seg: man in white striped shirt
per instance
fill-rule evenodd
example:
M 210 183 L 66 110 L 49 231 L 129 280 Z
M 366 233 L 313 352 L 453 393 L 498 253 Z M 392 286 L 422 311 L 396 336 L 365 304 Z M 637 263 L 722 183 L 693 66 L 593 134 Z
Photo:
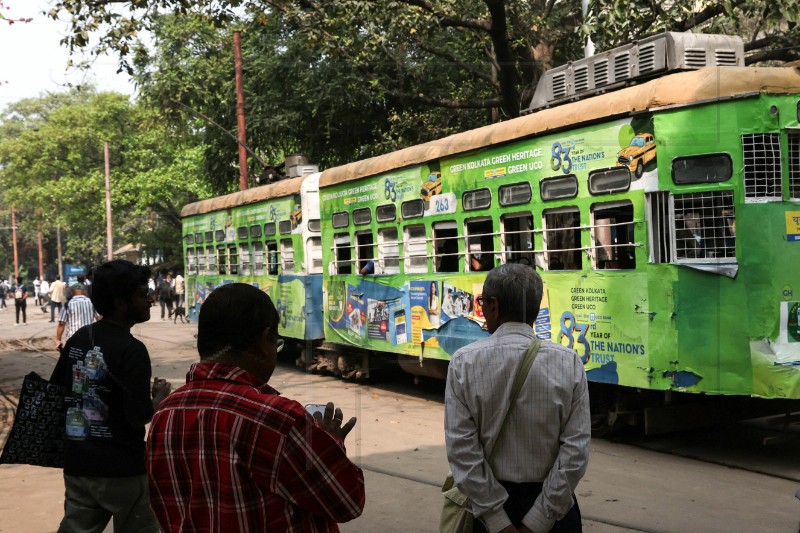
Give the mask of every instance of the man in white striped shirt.
M 78 329 L 91 323 L 100 318 L 88 296 L 85 295 L 85 286 L 80 283 L 75 283 L 70 288 L 72 296 L 70 300 L 63 306 L 59 313 L 58 323 L 56 335 L 56 346 L 59 351 L 64 344 Z
M 506 264 L 494 268 L 487 277 L 479 300 L 491 336 L 464 347 L 454 354 L 449 365 L 445 401 L 445 433 L 448 459 L 456 485 L 468 498 L 475 519 L 474 532 L 581 532 L 581 518 L 574 492 L 587 467 L 590 437 L 589 398 L 584 366 L 574 351 L 548 341 L 542 343 L 508 419 L 502 441 L 496 441 L 509 406 L 511 390 L 528 348 L 535 339 L 532 326 L 537 316 L 543 293 L 542 279 L 530 266 Z M 494 446 L 498 447 L 491 465 L 487 462 Z

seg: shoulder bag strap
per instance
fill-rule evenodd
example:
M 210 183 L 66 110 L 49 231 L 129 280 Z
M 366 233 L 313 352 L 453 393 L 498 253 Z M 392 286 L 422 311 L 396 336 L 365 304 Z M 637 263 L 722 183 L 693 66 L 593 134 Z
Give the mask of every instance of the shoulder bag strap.
M 508 416 L 514 405 L 521 389 L 528 376 L 531 367 L 537 355 L 541 345 L 541 339 L 535 339 L 529 347 L 524 358 L 519 371 L 516 377 L 510 398 L 509 407 L 505 415 L 497 438 L 488 459 L 488 463 L 491 464 L 498 446 L 497 445 L 503 437 L 507 426 Z

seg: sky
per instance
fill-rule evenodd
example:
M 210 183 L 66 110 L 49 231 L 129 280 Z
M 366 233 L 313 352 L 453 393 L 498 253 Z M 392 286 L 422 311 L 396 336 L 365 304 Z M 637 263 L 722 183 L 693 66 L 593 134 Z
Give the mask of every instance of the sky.
M 117 74 L 117 61 L 115 57 L 103 56 L 95 60 L 89 73 L 66 68 L 70 52 L 58 43 L 66 32 L 66 23 L 53 20 L 40 12 L 50 10 L 49 0 L 2 0 L 8 9 L 3 12 L 7 18 L 34 18 L 30 23 L 15 23 L 11 25 L 0 19 L 0 110 L 4 109 L 8 104 L 29 97 L 36 97 L 45 92 L 58 92 L 67 90 L 66 83 L 78 84 L 93 82 L 99 90 L 133 94 L 135 89 L 128 76 L 124 74 Z M 86 56 L 77 56 L 72 60 L 77 63 Z

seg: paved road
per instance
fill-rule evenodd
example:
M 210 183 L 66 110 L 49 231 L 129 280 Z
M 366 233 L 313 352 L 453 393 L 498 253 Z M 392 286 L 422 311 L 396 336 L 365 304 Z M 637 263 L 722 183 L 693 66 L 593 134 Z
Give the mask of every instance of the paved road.
M 765 447 L 749 436 L 751 431 L 737 428 L 647 441 L 654 450 L 624 442 L 593 440 L 589 471 L 577 489 L 586 532 L 750 532 L 761 531 L 795 533 L 800 531 L 800 502 L 793 496 L 800 482 L 800 462 L 796 459 L 799 441 L 790 439 Z M 330 377 L 302 374 L 288 363 L 279 367 L 270 383 L 282 393 L 305 404 L 333 401 L 360 420 L 347 440 L 348 452 L 365 471 L 368 503 L 362 518 L 342 526 L 342 532 L 435 532 L 441 503 L 439 487 L 447 472 L 443 438 L 443 406 L 440 386 L 415 387 L 395 382 L 381 382 L 364 385 L 347 384 Z M 1 466 L 0 475 L 0 532 L 55 532 L 63 506 L 63 487 L 60 471 L 26 466 Z M 20 349 L 20 340 L 51 347 L 55 329 L 33 305 L 28 326 L 13 327 L 13 311 L 0 311 L 0 389 L 14 396 L 24 374 L 33 369 L 46 377 L 55 363 L 54 357 Z M 196 359 L 194 340 L 195 326 L 162 322 L 153 307 L 153 321 L 136 327 L 133 332 L 149 346 L 156 374 L 180 386 L 187 367 Z M 776 475 L 754 472 L 743 468 L 759 469 Z M 677 449 L 683 457 L 663 452 Z

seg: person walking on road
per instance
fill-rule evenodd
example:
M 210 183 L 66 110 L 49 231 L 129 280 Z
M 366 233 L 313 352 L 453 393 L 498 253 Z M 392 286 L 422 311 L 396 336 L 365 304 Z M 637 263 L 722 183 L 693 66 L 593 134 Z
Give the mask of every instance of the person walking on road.
M 6 302 L 6 298 L 7 290 L 5 280 L 1 280 L 0 283 L 0 310 L 4 310 L 8 308 Z
M 40 293 L 41 285 L 41 280 L 39 276 L 36 276 L 36 277 L 33 282 L 34 288 L 34 297 L 35 295 L 34 303 L 36 306 L 40 305 L 41 291 Z
M 101 317 L 96 311 L 91 301 L 85 294 L 85 286 L 81 283 L 75 283 L 70 287 L 72 296 L 69 302 L 66 303 L 60 312 L 56 335 L 56 347 L 60 352 L 62 346 L 77 330 L 86 325 L 90 324 Z
M 177 307 L 185 307 L 185 279 L 179 271 L 174 279 L 175 305 Z
M 51 284 L 50 291 L 50 297 L 51 317 L 50 322 L 55 322 L 55 309 L 57 308 L 60 312 L 63 305 L 66 301 L 66 284 L 61 279 L 59 275 L 56 275 L 55 281 Z
M 29 294 L 28 288 L 23 282 L 23 278 L 19 275 L 16 279 L 16 284 L 13 288 L 14 299 L 15 303 L 16 319 L 15 325 L 18 326 L 20 323 L 20 314 L 22 314 L 23 324 L 27 324 L 26 316 L 27 298 Z
M 146 346 L 130 334 L 133 325 L 149 321 L 150 315 L 146 286 L 149 269 L 123 260 L 116 260 L 104 264 L 95 271 L 91 301 L 103 318 L 80 329 L 68 339 L 50 381 L 65 388 L 66 428 L 64 475 L 65 491 L 64 515 L 58 530 L 62 533 L 103 531 L 113 516 L 114 532 L 159 533 L 150 507 L 145 466 L 145 426 L 151 419 L 155 408 L 169 394 L 170 386 L 164 379 L 153 378 L 151 386 L 151 363 Z
M 43 278 L 41 282 L 40 289 L 40 302 L 39 304 L 43 313 L 46 313 L 46 307 L 49 301 L 49 297 L 50 285 L 46 278 Z
M 532 267 L 519 264 L 505 264 L 492 269 L 486 279 L 479 300 L 490 336 L 458 350 L 450 360 L 445 391 L 445 434 L 447 457 L 456 485 L 468 499 L 474 516 L 474 532 L 582 532 L 580 512 L 574 492 L 587 467 L 591 432 L 587 381 L 583 364 L 575 352 L 552 342 L 536 340 L 532 326 L 538 314 L 543 292 L 542 280 Z M 509 393 L 529 349 L 536 355 L 513 405 Z
M 343 441 L 356 423 L 355 417 L 343 424 L 343 412 L 331 403 L 313 417 L 297 402 L 282 396 L 268 384 L 276 365 L 277 353 L 283 344 L 278 335 L 279 316 L 268 295 L 249 284 L 233 283 L 216 288 L 204 302 L 199 317 L 197 343 L 200 360 L 188 370 L 187 383 L 172 394 L 157 410 L 150 428 L 147 447 L 147 462 L 152 508 L 164 533 L 255 531 L 338 532 L 337 524 L 359 517 L 365 504 L 364 472 L 347 457 Z
M 165 306 L 168 311 L 168 318 L 171 318 L 173 311 L 174 289 L 171 274 L 167 274 L 167 276 L 160 281 L 158 285 L 158 296 L 161 306 L 161 321 L 165 320 Z

